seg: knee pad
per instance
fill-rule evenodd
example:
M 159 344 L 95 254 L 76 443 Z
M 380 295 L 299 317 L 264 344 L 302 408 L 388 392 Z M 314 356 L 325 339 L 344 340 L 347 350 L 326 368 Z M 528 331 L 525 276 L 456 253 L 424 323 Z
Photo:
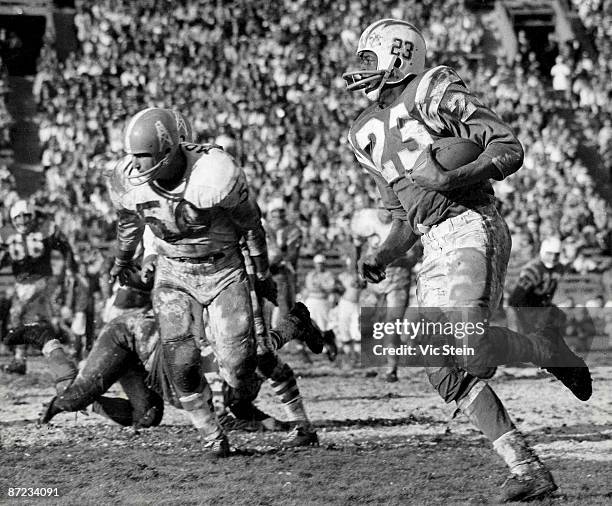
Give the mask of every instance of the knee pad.
M 163 352 L 169 368 L 173 383 L 180 393 L 191 393 L 197 391 L 201 385 L 203 374 L 201 365 L 200 352 L 195 342 L 195 338 L 189 334 L 163 343 Z

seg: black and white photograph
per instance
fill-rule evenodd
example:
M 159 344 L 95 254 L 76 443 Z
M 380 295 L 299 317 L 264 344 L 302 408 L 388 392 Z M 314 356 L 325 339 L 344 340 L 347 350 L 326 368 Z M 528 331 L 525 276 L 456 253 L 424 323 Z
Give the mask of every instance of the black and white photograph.
M 0 504 L 290 506 L 543 504 L 549 506 L 605 506 L 612 499 L 612 0 L 0 0 Z

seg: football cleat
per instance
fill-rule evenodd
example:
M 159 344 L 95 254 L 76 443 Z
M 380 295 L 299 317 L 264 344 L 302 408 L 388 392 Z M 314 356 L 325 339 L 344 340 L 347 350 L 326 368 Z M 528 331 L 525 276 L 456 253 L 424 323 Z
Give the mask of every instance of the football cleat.
M 230 456 L 230 449 L 229 442 L 227 436 L 223 434 L 219 437 L 205 444 L 205 448 L 207 449 L 207 455 L 214 459 L 221 458 L 225 458 Z
M 316 431 L 309 425 L 297 425 L 285 439 L 281 443 L 282 449 L 311 446 L 319 446 L 319 440 Z
M 551 360 L 552 363 L 564 364 L 564 367 L 545 367 L 545 369 L 552 374 L 568 388 L 579 400 L 584 401 L 588 400 L 592 394 L 592 380 L 589 368 L 581 357 L 577 355 L 568 347 L 563 338 L 559 338 L 556 351 Z
M 308 347 L 310 351 L 316 354 L 322 353 L 324 344 L 324 336 L 311 319 L 309 310 L 303 303 L 297 302 L 291 310 L 289 314 L 295 317 L 299 320 L 303 330 L 300 333 L 300 337 Z
M 532 473 L 523 476 L 511 475 L 504 483 L 501 488 L 500 502 L 526 501 L 543 498 L 553 492 L 558 488 L 550 472 L 543 467 Z
M 40 417 L 38 423 L 41 424 L 46 424 L 50 422 L 55 416 L 64 411 L 58 407 L 56 402 L 57 396 L 54 396 L 51 400 Z
M 586 401 L 592 396 L 592 380 L 588 366 L 584 365 L 583 367 L 550 367 L 544 368 L 565 385 L 579 400 Z
M 394 383 L 399 381 L 397 374 L 398 373 L 394 370 L 390 371 L 385 375 L 384 381 L 388 383 Z
M 24 375 L 26 374 L 26 364 L 25 360 L 18 360 L 14 359 L 8 364 L 3 367 L 4 372 L 11 374 Z

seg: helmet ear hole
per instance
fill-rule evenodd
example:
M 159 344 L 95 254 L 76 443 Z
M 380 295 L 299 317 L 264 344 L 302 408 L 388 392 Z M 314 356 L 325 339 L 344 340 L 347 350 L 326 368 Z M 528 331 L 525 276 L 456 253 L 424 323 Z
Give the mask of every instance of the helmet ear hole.
M 395 68 L 400 68 L 402 66 L 402 62 L 401 58 L 397 57 L 395 60 L 394 65 Z

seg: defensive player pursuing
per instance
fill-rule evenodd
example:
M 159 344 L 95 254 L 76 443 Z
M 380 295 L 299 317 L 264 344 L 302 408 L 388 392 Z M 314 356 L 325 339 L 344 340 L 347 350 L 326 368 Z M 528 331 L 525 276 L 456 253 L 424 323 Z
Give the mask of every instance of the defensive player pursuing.
M 254 262 L 260 293 L 274 301 L 276 291 L 269 272 L 265 236 L 255 198 L 249 191 L 244 173 L 222 149 L 214 145 L 201 145 L 180 142 L 175 116 L 167 109 L 149 108 L 139 112 L 128 122 L 125 137 L 125 150 L 133 158 L 129 165 L 120 164 L 114 177 L 118 223 L 118 247 L 112 274 L 126 280 L 133 270 L 132 259 L 147 223 L 156 237 L 157 267 L 152 299 L 154 310 L 158 318 L 164 358 L 181 403 L 203 434 L 212 453 L 220 457 L 229 455 L 229 443 L 210 405 L 210 389 L 199 372 L 200 354 L 195 337 L 201 334 L 203 310 L 207 310 L 214 340 L 212 344 L 225 382 L 248 398 L 248 389 L 255 386 L 256 357 L 250 294 L 243 261 L 238 242 L 244 236 Z
M 277 207 L 270 216 L 272 228 L 266 228 L 271 273 L 278 289 L 278 309 L 273 303 L 268 301 L 267 305 L 275 310 L 268 313 L 276 313 L 275 319 L 268 318 L 267 326 L 276 328 L 275 332 L 267 333 L 277 337 L 273 341 L 264 343 L 258 337 L 256 349 L 258 375 L 270 381 L 270 385 L 282 404 L 293 430 L 282 442 L 283 447 L 309 446 L 318 444 L 318 436 L 308 417 L 293 369 L 279 357 L 276 351 L 284 344 L 277 341 L 280 335 L 291 335 L 289 316 L 302 318 L 304 322 L 308 322 L 310 332 L 301 333 L 306 339 L 297 339 L 297 347 L 303 349 L 303 340 L 311 351 L 320 354 L 324 343 L 329 357 L 335 350 L 335 345 L 326 334 L 322 334 L 312 323 L 308 309 L 302 304 L 295 305 L 295 290 L 297 262 L 302 233 L 296 228 L 289 225 L 283 213 Z M 176 121 L 177 130 L 181 141 L 191 142 L 194 138 L 191 123 L 178 110 L 170 109 Z M 250 265 L 247 269 L 253 302 L 262 311 L 267 302 L 252 290 L 257 285 L 249 252 L 243 249 L 243 255 Z M 215 396 L 215 386 L 224 385 L 223 381 L 216 381 L 211 386 Z M 210 372 L 208 378 L 215 379 L 215 374 Z M 253 410 L 250 408 L 243 418 Z
M 35 208 L 25 200 L 19 200 L 10 208 L 9 215 L 15 233 L 7 237 L 0 248 L 0 269 L 10 263 L 15 280 L 15 288 L 10 310 L 8 336 L 16 332 L 21 332 L 27 326 L 42 326 L 51 333 L 52 310 L 50 301 L 49 282 L 53 274 L 51 264 L 51 252 L 57 249 L 65 258 L 67 276 L 74 277 L 74 259 L 72 250 L 67 240 L 59 230 L 55 230 L 47 236 L 38 224 Z M 4 368 L 7 373 L 26 374 L 25 346 L 15 346 L 15 355 L 13 361 Z
M 132 304 L 142 301 L 137 309 L 125 310 L 103 328 L 86 363 L 77 376 L 76 368 L 57 339 L 48 340 L 48 334 L 33 331 L 20 333 L 18 338 L 14 336 L 11 344 L 24 342 L 42 348 L 55 378 L 58 394 L 50 403 L 41 420 L 44 424 L 61 411 L 78 411 L 93 403 L 94 412 L 105 415 L 120 424 L 145 427 L 159 424 L 163 413 L 163 399 L 182 410 L 182 405 L 161 361 L 158 322 L 152 310 L 150 300 L 138 298 Z M 269 331 L 267 339 L 267 355 L 272 355 L 291 339 L 303 340 L 313 352 L 320 353 L 324 347 L 321 332 L 313 326 L 307 308 L 298 302 L 287 316 L 279 320 L 277 327 Z M 223 407 L 230 410 L 234 418 L 253 426 L 280 426 L 278 422 L 256 408 L 253 403 L 262 380 L 258 380 L 256 388 L 250 390 L 251 398 L 245 398 L 231 388 L 224 389 Z M 295 418 L 296 403 L 304 410 L 296 384 L 291 392 L 290 385 L 286 384 L 279 396 L 285 405 L 290 404 L 288 425 L 295 425 L 293 433 L 283 442 L 283 446 L 305 446 L 317 441 L 315 430 L 310 430 L 309 438 L 305 437 L 305 427 L 310 425 L 306 416 Z M 151 235 L 148 227 L 144 234 L 144 267 L 141 276 L 132 275 L 125 288 L 135 286 L 139 292 L 150 292 L 153 282 L 156 256 L 151 250 Z M 115 381 L 120 382 L 130 401 L 102 396 Z M 204 358 L 201 364 L 201 374 L 213 371 Z M 261 356 L 259 360 L 270 362 L 270 357 Z
M 363 90 L 372 103 L 356 120 L 350 129 L 349 142 L 360 164 L 376 181 L 385 205 L 393 215 L 392 229 L 384 243 L 374 252 L 360 259 L 360 271 L 366 280 L 376 283 L 384 278 L 385 268 L 420 237 L 424 247 L 424 258 L 418 278 L 417 295 L 420 307 L 440 308 L 450 322 L 458 319 L 452 308 L 474 308 L 485 318 L 500 302 L 511 243 L 507 226 L 496 210 L 490 179 L 501 180 L 518 170 L 523 161 L 523 149 L 510 128 L 476 98 L 451 68 L 440 66 L 425 70 L 425 41 L 419 30 L 411 24 L 400 20 L 384 19 L 371 24 L 360 37 L 357 50 L 363 70 L 345 73 L 349 90 Z M 430 382 L 446 402 L 453 401 L 492 442 L 495 449 L 509 466 L 511 474 L 502 487 L 502 501 L 537 498 L 552 492 L 557 488 L 551 475 L 516 428 L 500 400 L 484 380 L 493 376 L 496 364 L 473 364 L 470 358 L 457 363 L 449 357 L 448 363 L 426 369 Z M 524 336 L 499 327 L 489 326 L 479 342 L 473 342 L 476 348 L 493 349 L 510 362 L 575 365 L 571 367 L 546 367 L 583 401 L 591 396 L 591 378 L 585 363 L 572 353 L 560 337 Z M 445 171 L 435 159 L 430 147 L 434 140 L 443 137 L 461 137 L 474 141 L 484 150 L 475 161 L 451 171 Z M 412 167 L 423 150 L 426 154 L 426 163 Z

